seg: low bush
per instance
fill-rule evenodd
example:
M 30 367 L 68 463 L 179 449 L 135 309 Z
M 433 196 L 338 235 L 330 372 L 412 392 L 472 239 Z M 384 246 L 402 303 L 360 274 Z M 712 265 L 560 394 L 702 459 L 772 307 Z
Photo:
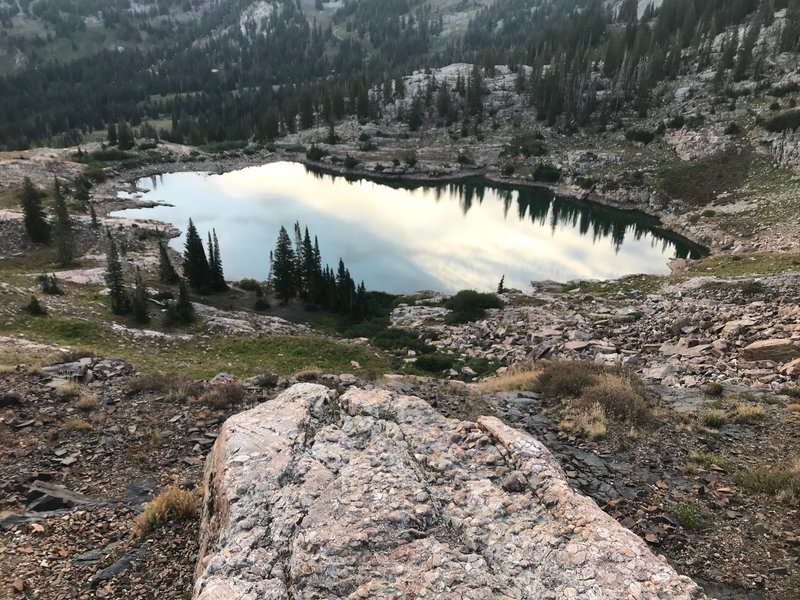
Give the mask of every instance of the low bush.
M 763 420 L 766 416 L 766 412 L 764 408 L 760 406 L 748 405 L 738 406 L 733 413 L 732 419 L 735 423 L 746 424 L 757 422 Z
M 75 404 L 75 408 L 81 411 L 87 412 L 91 412 L 99 407 L 99 401 L 97 395 L 98 394 L 86 392 L 81 395 Z
M 704 390 L 705 395 L 712 397 L 722 397 L 724 393 L 724 388 L 721 384 L 716 382 L 712 382 L 707 385 Z
M 47 312 L 45 308 L 40 304 L 37 298 L 32 296 L 29 303 L 23 307 L 23 310 L 32 316 L 37 317 L 42 316 L 46 316 Z
M 445 321 L 450 324 L 464 323 L 479 320 L 484 317 L 487 309 L 500 308 L 503 306 L 502 300 L 495 294 L 489 293 L 481 293 L 474 290 L 462 290 L 450 298 L 445 303 L 445 307 L 452 311 L 446 316 Z
M 83 432 L 90 431 L 94 429 L 93 425 L 87 421 L 83 419 L 69 419 L 64 423 L 63 428 L 65 431 L 72 432 Z
M 638 142 L 646 145 L 653 141 L 657 135 L 653 132 L 648 130 L 640 129 L 631 129 L 625 132 L 625 138 L 630 141 Z
M 567 410 L 564 417 L 558 426 L 561 430 L 570 432 L 574 431 L 582 433 L 589 439 L 595 441 L 605 438 L 607 434 L 608 422 L 606 412 L 600 404 L 596 402 L 590 406 L 582 408 L 575 406 Z
M 544 163 L 540 163 L 536 168 L 533 173 L 534 180 L 541 182 L 555 183 L 559 181 L 561 177 L 561 173 L 559 169 L 553 165 Z
M 174 486 L 170 486 L 150 502 L 146 503 L 142 514 L 137 517 L 134 523 L 135 528 L 140 536 L 144 536 L 169 523 L 196 519 L 199 513 L 200 503 L 196 494 L 188 490 Z
M 691 530 L 697 530 L 702 528 L 706 525 L 707 520 L 703 515 L 695 504 L 691 502 L 682 502 L 676 506 L 673 511 L 673 515 L 679 524 L 686 529 Z
M 782 132 L 788 130 L 794 130 L 800 127 L 800 107 L 779 112 L 776 114 L 763 118 L 761 122 L 762 127 L 773 132 Z
M 328 154 L 326 151 L 313 144 L 306 153 L 307 159 L 314 161 L 319 161 Z
M 354 168 L 359 165 L 359 160 L 349 154 L 346 154 L 343 163 L 344 168 L 349 170 Z
M 453 368 L 454 361 L 454 357 L 440 354 L 426 354 L 417 358 L 415 363 L 416 368 L 429 373 L 440 373 L 449 369 Z
M 372 343 L 379 348 L 386 350 L 412 350 L 421 354 L 433 352 L 433 347 L 421 340 L 416 334 L 401 329 L 389 328 L 378 332 L 372 339 Z
M 771 495 L 778 495 L 786 499 L 797 500 L 800 496 L 800 460 L 796 460 L 793 464 L 776 467 L 761 467 L 753 468 L 742 471 L 737 474 L 737 480 L 743 487 L 756 492 Z
M 237 286 L 241 289 L 247 291 L 258 293 L 259 291 L 263 291 L 261 284 L 257 280 L 250 278 L 245 278 L 238 282 Z
M 705 413 L 702 417 L 703 425 L 712 429 L 718 429 L 724 426 L 728 422 L 727 414 L 721 410 L 712 410 Z
M 221 409 L 240 402 L 246 397 L 246 392 L 243 386 L 236 382 L 229 382 L 215 386 L 201 394 L 197 400 L 201 404 L 214 408 Z
M 642 422 L 649 413 L 649 407 L 643 389 L 635 389 L 631 378 L 611 373 L 602 373 L 593 384 L 585 388 L 581 393 L 578 404 L 585 408 L 597 405 L 601 406 L 608 415 L 620 421 L 632 423 Z

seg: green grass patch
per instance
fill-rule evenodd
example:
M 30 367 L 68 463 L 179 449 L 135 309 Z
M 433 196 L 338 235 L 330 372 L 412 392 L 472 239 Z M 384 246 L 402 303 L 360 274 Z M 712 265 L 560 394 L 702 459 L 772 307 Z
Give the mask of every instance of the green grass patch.
M 671 198 L 679 199 L 692 206 L 705 206 L 715 201 L 718 195 L 724 192 L 732 192 L 746 183 L 753 159 L 753 153 L 749 150 L 740 151 L 733 149 L 721 153 L 690 161 L 678 161 L 660 169 L 657 174 L 658 187 Z
M 694 503 L 686 501 L 677 505 L 673 511 L 673 515 L 680 525 L 686 529 L 694 531 L 701 529 L 707 524 L 708 520 Z
M 776 274 L 788 271 L 800 271 L 800 253 L 749 253 L 743 254 L 712 256 L 690 264 L 684 275 L 687 278 L 700 275 L 710 275 L 720 277 L 744 277 L 756 275 L 763 275 Z
M 722 456 L 717 454 L 701 452 L 697 451 L 698 452 L 693 452 L 687 457 L 691 461 L 707 468 L 713 465 L 730 472 L 735 470 L 735 465 L 730 461 Z
M 496 308 L 501 308 L 504 304 L 496 294 L 488 293 L 482 293 L 472 290 L 462 290 L 450 298 L 445 303 L 445 307 L 452 311 L 445 318 L 446 323 L 451 324 L 456 324 L 479 320 L 484 317 L 487 309 Z
M 740 472 L 737 476 L 738 483 L 748 489 L 755 492 L 779 496 L 796 501 L 800 496 L 800 465 L 796 464 L 778 467 L 760 467 L 748 469 Z

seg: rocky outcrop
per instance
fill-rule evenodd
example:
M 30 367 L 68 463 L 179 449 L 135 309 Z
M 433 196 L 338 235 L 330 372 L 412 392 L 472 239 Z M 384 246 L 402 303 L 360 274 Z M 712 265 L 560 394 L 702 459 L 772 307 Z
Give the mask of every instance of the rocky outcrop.
M 299 383 L 273 400 L 228 419 L 206 463 L 206 492 L 194 596 L 198 600 L 305 598 L 388 598 L 411 597 L 460 598 L 704 598 L 698 587 L 651 553 L 643 541 L 599 509 L 593 501 L 571 490 L 556 460 L 538 441 L 492 417 L 480 417 L 476 423 L 445 418 L 421 399 L 378 390 L 350 389 L 340 397 L 324 386 Z

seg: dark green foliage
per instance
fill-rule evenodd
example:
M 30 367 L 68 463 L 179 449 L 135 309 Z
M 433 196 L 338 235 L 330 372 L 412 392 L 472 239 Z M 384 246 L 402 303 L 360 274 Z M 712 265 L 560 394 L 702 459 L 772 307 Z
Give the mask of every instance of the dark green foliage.
M 315 161 L 319 161 L 328 153 L 317 146 L 312 144 L 310 148 L 306 151 L 306 157 L 310 160 Z
M 796 130 L 800 125 L 800 108 L 796 108 L 783 111 L 764 119 L 761 124 L 767 131 L 780 132 L 790 130 Z
M 415 334 L 405 330 L 390 328 L 386 328 L 371 336 L 371 340 L 374 345 L 385 350 L 412 350 L 420 354 L 424 354 L 433 352 L 434 348 L 423 341 Z
M 282 226 L 280 230 L 273 257 L 272 274 L 272 282 L 275 293 L 278 298 L 285 302 L 293 298 L 297 295 L 298 289 L 296 273 L 295 254 L 291 240 L 286 229 Z
M 221 255 L 216 231 L 212 229 L 212 233 L 209 236 L 209 253 L 210 285 L 211 290 L 217 292 L 227 291 L 228 286 L 225 280 L 221 259 Z
M 99 223 L 97 215 L 95 210 L 94 203 L 90 203 L 89 205 L 91 224 L 93 228 L 98 228 L 100 224 Z
M 497 288 L 497 294 L 504 294 L 506 290 L 504 283 L 504 275 L 502 275 Z
M 417 369 L 430 373 L 438 374 L 454 367 L 455 358 L 451 356 L 439 354 L 426 354 L 417 358 L 414 364 Z
M 348 153 L 345 157 L 343 164 L 344 168 L 350 170 L 355 168 L 359 163 L 358 159 L 352 156 Z
M 204 250 L 203 243 L 192 220 L 190 219 L 187 231 L 185 245 L 183 265 L 183 274 L 192 289 L 202 292 L 208 292 L 211 287 L 211 271 L 209 263 Z
M 32 316 L 45 316 L 47 313 L 46 309 L 41 305 L 36 297 L 32 296 L 29 303 L 23 307 L 23 310 Z
M 646 145 L 653 141 L 656 137 L 654 132 L 648 130 L 640 129 L 631 129 L 625 132 L 625 138 L 630 141 L 639 142 Z
M 48 295 L 61 295 L 61 291 L 58 285 L 57 277 L 53 274 L 42 273 L 38 278 L 42 288 L 42 292 Z
M 725 135 L 735 136 L 741 134 L 741 127 L 734 122 L 730 122 L 726 127 L 724 131 Z
M 193 323 L 196 317 L 195 311 L 190 299 L 188 287 L 184 279 L 179 279 L 179 294 L 177 302 L 170 302 L 167 306 L 164 319 L 164 325 L 169 327 L 187 325 Z
M 120 122 L 117 127 L 118 144 L 118 148 L 123 151 L 131 149 L 134 147 L 134 140 L 132 132 L 128 123 L 124 122 Z
M 515 171 L 515 168 L 513 164 L 507 163 L 502 167 L 501 172 L 501 174 L 506 177 L 512 176 Z
M 534 171 L 533 176 L 536 181 L 550 183 L 555 183 L 559 181 L 561 177 L 561 173 L 559 169 L 552 165 L 544 163 L 540 163 Z
M 72 263 L 74 254 L 74 242 L 71 222 L 67 207 L 65 198 L 58 180 L 54 178 L 54 208 L 55 222 L 53 228 L 53 235 L 56 246 L 57 261 L 60 266 L 65 267 Z
M 47 221 L 42 205 L 43 194 L 34 186 L 30 178 L 24 177 L 22 188 L 19 194 L 19 200 L 24 216 L 24 224 L 29 237 L 35 243 L 48 243 L 50 240 L 50 227 Z
M 260 283 L 254 279 L 250 278 L 245 278 L 238 282 L 237 286 L 241 289 L 246 291 L 255 292 L 257 296 L 263 295 L 263 291 L 262 287 Z
M 107 249 L 107 265 L 105 277 L 106 283 L 109 289 L 109 294 L 111 302 L 111 309 L 114 314 L 121 315 L 126 314 L 130 312 L 130 299 L 124 284 L 124 275 L 116 243 L 109 230 L 107 234 L 108 251 Z
M 170 259 L 167 249 L 162 240 L 158 240 L 159 256 L 159 280 L 162 284 L 169 285 L 177 284 L 179 280 L 179 276 Z
M 131 310 L 134 321 L 139 324 L 146 324 L 150 322 L 150 315 L 148 309 L 149 296 L 140 269 L 137 269 L 135 280 L 135 285 L 131 300 Z
M 107 140 L 110 146 L 115 146 L 118 144 L 118 140 L 116 124 L 112 122 L 110 122 L 107 127 Z
M 500 308 L 503 306 L 503 302 L 494 294 L 488 293 L 481 293 L 474 290 L 462 290 L 447 300 L 444 305 L 451 311 L 446 317 L 446 322 L 451 324 L 468 322 L 482 319 L 485 315 L 487 309 Z

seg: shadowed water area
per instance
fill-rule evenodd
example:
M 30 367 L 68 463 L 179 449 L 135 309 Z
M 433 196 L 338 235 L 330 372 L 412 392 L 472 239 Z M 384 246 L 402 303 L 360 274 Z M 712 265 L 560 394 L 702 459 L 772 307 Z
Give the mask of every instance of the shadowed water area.
M 166 221 L 185 231 L 190 216 L 203 236 L 214 227 L 219 238 L 226 277 L 231 281 L 247 277 L 266 279 L 269 269 L 269 257 L 281 225 L 291 231 L 296 220 L 318 237 L 323 261 L 335 266 L 341 256 L 356 281 L 363 280 L 368 289 L 392 292 L 407 292 L 424 289 L 451 291 L 467 288 L 492 290 L 504 274 L 506 286 L 527 289 L 532 280 L 606 279 L 634 273 L 667 274 L 669 258 L 699 258 L 701 250 L 679 237 L 659 228 L 657 220 L 556 195 L 548 189 L 513 189 L 473 182 L 421 185 L 379 182 L 317 173 L 298 163 L 280 162 L 219 174 L 195 172 L 167 174 L 137 181 L 143 200 L 163 202 L 170 205 L 120 211 L 114 215 Z M 171 241 L 173 248 L 183 251 L 184 235 Z

